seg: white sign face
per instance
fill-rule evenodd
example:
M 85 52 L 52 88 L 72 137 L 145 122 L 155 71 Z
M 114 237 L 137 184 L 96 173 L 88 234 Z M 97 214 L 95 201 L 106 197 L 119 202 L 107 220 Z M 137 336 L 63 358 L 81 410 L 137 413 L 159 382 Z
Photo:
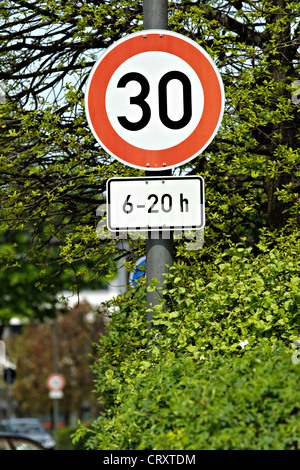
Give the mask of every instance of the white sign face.
M 49 393 L 49 398 L 54 399 L 59 399 L 63 398 L 63 391 L 61 390 L 50 390 Z
M 204 182 L 202 177 L 198 176 L 185 177 L 151 177 L 129 178 L 113 178 L 107 181 L 107 226 L 110 231 L 135 231 L 176 230 L 185 229 L 198 230 L 204 227 L 205 222 L 204 207 Z
M 174 147 L 184 141 L 195 129 L 199 123 L 203 111 L 204 99 L 202 86 L 195 72 L 189 64 L 176 55 L 158 51 L 140 53 L 130 58 L 121 65 L 112 76 L 108 84 L 106 95 L 106 106 L 107 114 L 113 128 L 124 141 L 143 150 L 163 150 Z M 144 91 L 149 95 L 144 101 L 141 97 Z M 192 113 L 192 102 L 197 104 Z M 136 97 L 136 103 L 132 104 L 132 97 Z

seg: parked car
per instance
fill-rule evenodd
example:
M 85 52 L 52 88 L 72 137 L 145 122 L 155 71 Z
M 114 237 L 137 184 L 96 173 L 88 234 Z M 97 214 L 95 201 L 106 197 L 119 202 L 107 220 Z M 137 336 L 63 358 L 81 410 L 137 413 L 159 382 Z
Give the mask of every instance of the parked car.
M 0 451 L 3 450 L 46 450 L 42 445 L 35 441 L 26 437 L 24 437 L 18 434 L 6 433 L 0 433 Z
M 1 432 L 11 433 L 15 435 L 20 435 L 28 438 L 41 444 L 45 449 L 50 450 L 55 450 L 56 443 L 50 433 L 46 431 L 39 420 L 34 418 L 9 418 L 11 419 L 1 421 Z

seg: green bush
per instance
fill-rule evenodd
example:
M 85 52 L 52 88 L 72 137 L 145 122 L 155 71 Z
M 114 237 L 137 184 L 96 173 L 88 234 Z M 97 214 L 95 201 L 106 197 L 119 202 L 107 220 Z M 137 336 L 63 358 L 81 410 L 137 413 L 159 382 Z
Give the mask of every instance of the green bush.
M 64 427 L 59 429 L 58 430 L 57 435 L 57 439 L 58 443 L 57 446 L 57 450 L 83 450 L 85 449 L 83 440 L 79 439 L 76 443 L 73 443 L 72 438 L 72 434 L 74 433 L 75 429 L 76 428 Z
M 229 354 L 240 351 L 240 342 L 246 340 L 253 345 L 262 340 L 269 342 L 283 341 L 287 344 L 299 338 L 300 326 L 300 261 L 299 248 L 282 249 L 279 247 L 269 250 L 266 245 L 260 244 L 260 253 L 254 255 L 251 248 L 234 246 L 217 256 L 213 264 L 200 263 L 191 267 L 183 263 L 175 267 L 174 274 L 170 277 L 174 287 L 164 292 L 169 298 L 168 308 L 163 309 L 162 304 L 158 309 L 154 321 L 159 330 L 158 343 L 164 350 L 173 350 L 175 354 L 189 354 L 198 359 L 203 353 L 202 348 L 215 350 L 222 354 Z
M 111 409 L 95 423 L 90 430 L 90 448 L 124 450 L 143 449 L 166 450 L 239 450 L 243 449 L 258 450 L 291 450 L 300 448 L 300 425 L 299 414 L 300 392 L 299 384 L 300 368 L 299 364 L 293 364 L 291 351 L 281 346 L 274 348 L 263 344 L 246 351 L 242 357 L 226 358 L 212 355 L 204 361 L 197 362 L 188 357 L 170 358 L 150 367 L 147 373 L 136 380 L 134 388 L 124 388 L 119 398 L 121 405 Z
M 178 258 L 168 280 L 173 286 L 164 290 L 165 299 L 154 309 L 153 328 L 149 331 L 146 324 L 145 284 L 114 300 L 115 311 L 106 336 L 101 337 L 98 346 L 99 360 L 94 363 L 95 389 L 107 411 L 87 429 L 83 427 L 77 430 L 76 439 L 84 434 L 88 448 L 117 449 L 298 449 L 299 418 L 296 404 L 299 399 L 298 385 L 300 366 L 291 362 L 293 341 L 300 339 L 300 250 L 299 237 L 294 239 L 277 240 L 277 245 L 270 249 L 266 241 L 260 243 L 255 252 L 243 246 L 234 246 L 214 257 L 214 261 L 205 261 L 205 252 L 183 262 Z

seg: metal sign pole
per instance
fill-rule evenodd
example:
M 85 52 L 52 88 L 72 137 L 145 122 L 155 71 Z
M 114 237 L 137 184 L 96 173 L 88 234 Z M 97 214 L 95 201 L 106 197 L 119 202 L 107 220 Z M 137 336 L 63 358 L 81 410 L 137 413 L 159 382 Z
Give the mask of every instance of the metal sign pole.
M 143 29 L 168 29 L 168 0 L 143 0 Z
M 173 232 L 164 233 L 163 231 L 153 232 L 149 231 L 146 243 L 146 279 L 148 287 L 152 279 L 157 279 L 161 287 L 165 279 L 165 275 L 168 271 L 169 267 L 173 266 L 174 258 L 174 253 Z M 143 0 L 143 29 L 168 29 L 168 0 Z M 152 307 L 159 303 L 159 287 L 153 292 L 147 292 L 147 320 L 151 323 L 153 316 Z M 166 170 L 164 171 L 146 171 L 145 176 L 168 176 L 172 175 L 172 170 Z
M 53 367 L 54 373 L 58 373 L 58 328 L 57 319 L 54 319 L 53 326 Z M 57 443 L 58 437 L 58 431 L 59 409 L 59 401 L 58 399 L 54 399 L 52 400 L 53 404 L 53 437 Z

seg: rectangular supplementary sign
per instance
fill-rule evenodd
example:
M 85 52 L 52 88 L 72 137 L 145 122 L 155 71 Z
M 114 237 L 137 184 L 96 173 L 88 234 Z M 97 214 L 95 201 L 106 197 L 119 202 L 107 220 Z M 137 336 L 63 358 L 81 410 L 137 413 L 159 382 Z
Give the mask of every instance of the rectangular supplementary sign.
M 190 176 L 176 177 L 177 176 L 163 177 L 112 178 L 107 181 L 107 229 L 114 232 L 123 231 L 147 231 L 170 230 L 180 230 L 185 229 L 196 230 L 203 229 L 205 222 L 204 181 L 201 176 Z

